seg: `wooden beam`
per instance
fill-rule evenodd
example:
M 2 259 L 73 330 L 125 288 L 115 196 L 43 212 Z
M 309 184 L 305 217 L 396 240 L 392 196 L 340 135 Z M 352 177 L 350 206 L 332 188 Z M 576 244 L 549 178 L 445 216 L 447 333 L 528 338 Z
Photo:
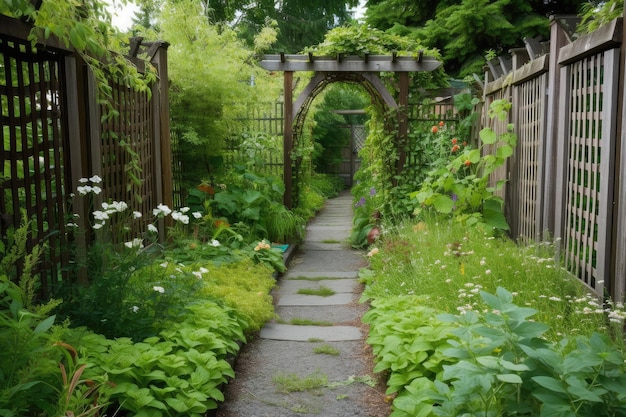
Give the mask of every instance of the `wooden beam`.
M 284 158 L 284 178 L 285 192 L 283 198 L 284 205 L 288 208 L 292 208 L 293 202 L 293 197 L 292 193 L 293 185 L 293 178 L 291 154 L 293 149 L 293 119 L 294 115 L 293 102 L 293 72 L 287 70 L 284 74 L 284 134 L 283 148 Z
M 411 56 L 401 56 L 381 55 L 368 55 L 366 59 L 358 56 L 314 57 L 313 61 L 310 60 L 308 55 L 289 55 L 282 54 L 278 55 L 267 55 L 261 62 L 261 66 L 265 69 L 271 71 L 304 71 L 327 72 L 418 72 L 433 71 L 441 66 L 441 62 L 429 56 L 423 56 L 417 60 Z
M 408 106 L 409 84 L 409 76 L 407 72 L 399 73 L 399 103 L 397 116 L 398 118 L 398 135 L 397 139 L 398 153 L 397 174 L 399 174 L 403 171 L 406 160 L 406 146 L 408 135 Z

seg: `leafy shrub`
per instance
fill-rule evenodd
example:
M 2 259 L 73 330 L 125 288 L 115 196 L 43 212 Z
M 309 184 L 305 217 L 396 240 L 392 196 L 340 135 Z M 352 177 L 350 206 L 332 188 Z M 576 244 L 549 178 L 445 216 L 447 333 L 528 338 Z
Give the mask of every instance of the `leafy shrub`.
M 419 305 L 423 298 L 404 296 L 396 296 L 375 301 L 364 318 L 372 327 L 368 341 L 377 357 L 376 371 L 389 372 L 388 393 L 395 394 L 392 417 L 477 415 L 485 416 L 532 415 L 548 416 L 563 415 L 589 416 L 600 415 L 622 415 L 626 410 L 626 398 L 621 389 L 626 381 L 624 355 L 607 336 L 593 333 L 589 336 L 574 336 L 551 342 L 543 337 L 549 327 L 532 319 L 537 310 L 514 304 L 512 294 L 499 286 L 495 294 L 481 292 L 482 302 L 479 309 L 464 311 L 460 314 L 436 314 L 436 310 Z
M 450 216 L 468 225 L 482 226 L 486 231 L 510 229 L 503 214 L 503 200 L 492 193 L 504 184 L 501 180 L 493 190 L 489 185 L 489 179 L 492 173 L 506 162 L 513 152 L 517 139 L 513 132 L 513 128 L 510 124 L 505 134 L 497 135 L 495 131 L 487 127 L 480 130 L 481 147 L 475 150 L 464 146 L 465 141 L 455 138 L 451 139 L 450 147 L 451 157 L 446 163 L 434 168 L 418 190 L 409 195 L 416 200 L 415 214 L 419 216 L 423 210 L 430 209 L 439 215 Z M 502 121 L 506 120 L 511 104 L 504 100 L 497 100 L 491 103 L 489 113 L 491 118 L 497 118 Z M 495 146 L 493 153 L 485 153 L 486 146 Z M 437 131 L 438 127 L 433 125 L 433 132 Z
M 266 266 L 254 264 L 250 259 L 234 264 L 228 264 L 212 267 L 203 278 L 207 284 L 201 293 L 223 300 L 225 304 L 237 310 L 248 322 L 248 331 L 255 331 L 261 328 L 263 324 L 274 317 L 273 302 L 269 292 L 276 282 L 272 275 L 272 270 Z
M 243 332 L 248 323 L 232 309 L 210 302 L 196 303 L 183 321 L 168 323 L 158 335 L 135 344 L 128 338 L 108 339 L 96 334 L 86 336 L 81 339 L 82 348 L 89 356 L 86 361 L 89 365 L 87 376 L 108 375 L 112 384 L 104 390 L 118 407 L 129 411 L 131 416 L 139 417 L 150 416 L 180 416 L 201 417 L 209 410 L 216 409 L 218 402 L 224 399 L 219 387 L 230 377 L 234 377 L 234 372 L 225 358 L 239 349 L 239 342 L 244 341 Z

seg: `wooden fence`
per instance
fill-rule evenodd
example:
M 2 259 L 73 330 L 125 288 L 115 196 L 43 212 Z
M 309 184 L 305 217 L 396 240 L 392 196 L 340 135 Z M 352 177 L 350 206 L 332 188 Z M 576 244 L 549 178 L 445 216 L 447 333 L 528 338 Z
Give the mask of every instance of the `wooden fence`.
M 623 61 L 622 18 L 618 19 L 592 33 L 572 40 L 576 19 L 567 15 L 551 19 L 551 40 L 542 44 L 533 39 L 526 40 L 526 48 L 511 50 L 511 56 L 490 63 L 484 90 L 485 110 L 494 99 L 505 98 L 512 101 L 511 119 L 518 137 L 518 148 L 506 167 L 494 175 L 492 180 L 508 179 L 505 192 L 505 211 L 515 239 L 536 241 L 555 237 L 567 270 L 600 296 L 610 296 L 615 300 L 623 300 L 626 283 L 626 188 L 622 179 L 626 173 L 626 147 L 619 146 L 624 136 L 624 75 L 619 62 Z
M 3 108 L 0 117 L 0 207 L 1 219 L 0 238 L 5 239 L 8 227 L 20 225 L 24 220 L 31 220 L 32 237 L 28 246 L 44 245 L 45 250 L 38 269 L 41 280 L 41 294 L 46 296 L 54 292 L 54 288 L 61 280 L 88 279 L 87 270 L 82 276 L 68 272 L 71 263 L 69 245 L 87 241 L 94 238 L 89 227 L 90 211 L 104 202 L 123 201 L 129 205 L 129 210 L 148 214 L 160 203 L 171 205 L 171 157 L 170 153 L 167 75 L 167 43 L 142 43 L 140 39 L 134 39 L 131 46 L 132 56 L 127 57 L 142 71 L 146 63 L 136 57 L 140 53 L 145 53 L 157 71 L 160 81 L 152 85 L 152 94 L 138 93 L 110 78 L 114 107 L 118 115 L 103 122 L 103 109 L 97 102 L 95 76 L 78 55 L 53 39 L 33 49 L 27 38 L 31 27 L 18 20 L 0 15 L 0 100 Z M 95 174 L 103 180 L 98 185 L 103 191 L 89 200 L 75 194 L 82 178 L 92 178 Z M 140 176 L 135 187 L 131 187 L 129 163 L 132 159 L 139 162 Z M 148 215 L 136 222 L 134 233 L 141 233 L 153 219 Z M 73 223 L 83 226 L 86 233 L 74 234 Z

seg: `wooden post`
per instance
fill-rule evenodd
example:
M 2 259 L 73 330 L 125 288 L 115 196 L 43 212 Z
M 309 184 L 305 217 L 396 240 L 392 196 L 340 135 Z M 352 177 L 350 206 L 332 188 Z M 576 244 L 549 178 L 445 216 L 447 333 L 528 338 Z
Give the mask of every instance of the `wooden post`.
M 71 174 L 71 178 L 67 178 L 71 191 L 76 190 L 80 184 L 79 179 L 86 176 L 86 164 L 88 157 L 84 132 L 86 132 L 85 98 L 86 94 L 83 88 L 84 82 L 82 67 L 84 62 L 76 54 L 65 57 L 65 75 L 67 110 L 67 115 L 74 115 L 74 117 L 67 117 L 67 128 Z M 77 276 L 77 283 L 84 284 L 89 282 L 87 264 L 87 251 L 89 235 L 85 233 L 77 233 L 74 237 L 76 248 L 76 260 L 78 265 Z M 86 231 L 90 212 L 84 198 L 73 198 L 73 213 L 64 213 L 78 215 L 73 222 L 78 225 L 79 230 Z
M 292 162 L 291 155 L 293 147 L 293 90 L 293 71 L 284 71 L 284 140 L 283 144 L 284 156 L 284 177 L 285 191 L 283 201 L 284 199 L 284 205 L 288 208 L 292 208 L 293 202 L 292 187 L 293 189 L 293 181 Z
M 619 171 L 615 177 L 614 190 L 613 231 L 611 261 L 612 269 L 609 274 L 612 278 L 610 285 L 610 295 L 613 301 L 622 303 L 625 299 L 626 285 L 626 259 L 623 255 L 626 251 L 626 182 L 623 177 L 626 173 L 626 147 L 623 142 L 626 138 L 626 107 L 624 89 L 624 78 L 626 74 L 626 30 L 622 30 L 622 42 L 620 46 L 617 109 L 617 122 L 616 131 L 621 139 L 616 141 L 615 158 L 615 166 Z
M 397 143 L 398 147 L 397 175 L 401 173 L 406 162 L 406 147 L 408 135 L 408 100 L 409 78 L 408 72 L 399 72 L 399 89 L 398 112 L 398 139 Z M 394 179 L 394 186 L 397 185 Z
M 167 55 L 167 50 L 169 43 L 160 41 L 156 47 L 154 54 L 151 58 L 151 63 L 157 68 L 158 74 L 158 81 L 153 88 L 153 122 L 155 149 L 160 155 L 155 173 L 155 188 L 157 202 L 161 202 L 169 207 L 173 207 L 173 184 L 172 161 L 170 129 L 169 100 L 169 96 L 168 92 L 169 86 Z M 160 238 L 165 240 L 165 227 L 160 227 Z M 168 217 L 167 221 L 171 224 L 172 220 Z

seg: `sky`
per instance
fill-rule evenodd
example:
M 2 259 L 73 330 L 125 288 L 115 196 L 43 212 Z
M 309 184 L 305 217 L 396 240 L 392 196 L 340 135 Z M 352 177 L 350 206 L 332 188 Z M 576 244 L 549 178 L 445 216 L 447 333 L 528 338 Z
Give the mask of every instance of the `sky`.
M 122 10 L 117 9 L 110 5 L 109 9 L 113 16 L 113 25 L 124 32 L 132 26 L 132 20 L 138 8 L 134 3 L 127 4 L 129 5 L 124 6 Z M 360 0 L 359 6 L 356 9 L 356 13 L 355 17 L 358 19 L 363 17 L 365 0 Z M 109 4 L 113 4 L 113 0 L 108 0 Z

